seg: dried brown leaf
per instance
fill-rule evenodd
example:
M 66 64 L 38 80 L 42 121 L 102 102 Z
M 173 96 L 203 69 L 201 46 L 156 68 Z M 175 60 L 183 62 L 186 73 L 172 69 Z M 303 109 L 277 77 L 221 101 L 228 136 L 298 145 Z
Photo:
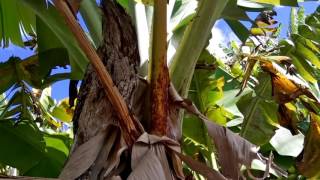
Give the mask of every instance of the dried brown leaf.
M 170 153 L 171 158 L 172 162 L 172 165 L 175 172 L 175 175 L 180 179 L 185 179 L 185 177 L 183 171 L 183 167 L 182 162 L 179 156 L 174 153 Z
M 156 176 L 156 179 L 163 180 L 167 180 L 174 179 L 169 167 L 165 152 L 165 148 L 163 144 L 161 145 L 155 145 L 144 154 L 134 168 L 132 172 L 128 178 L 128 180 L 145 180 L 154 179 Z
M 176 153 L 191 169 L 201 174 L 202 175 L 206 178 L 212 180 L 210 179 L 221 180 L 226 180 L 226 179 L 220 172 L 216 171 L 215 170 L 210 168 L 206 165 L 205 164 L 191 158 L 192 157 L 186 156 L 180 153 Z
M 59 177 L 61 179 L 68 180 L 72 180 L 77 178 L 81 175 L 93 164 L 97 157 L 101 149 L 104 144 L 104 142 L 106 135 L 106 131 L 102 131 L 88 141 L 77 148 L 74 153 L 71 154 L 67 163 L 61 173 Z
M 178 143 L 164 136 L 160 137 L 154 135 L 150 135 L 146 133 L 142 134 L 133 146 L 132 151 L 131 164 L 132 172 L 128 178 L 128 179 L 132 180 L 137 179 L 152 179 L 156 177 L 157 179 L 161 180 L 161 179 L 165 180 L 174 179 L 174 175 L 170 168 L 167 157 L 166 152 L 166 147 L 167 147 L 175 151 L 180 152 L 180 147 Z
M 113 147 L 118 145 L 117 141 L 117 138 L 121 138 L 120 132 L 118 128 L 110 128 L 108 132 L 108 137 L 105 142 L 102 148 L 101 147 L 101 152 L 96 159 L 94 164 L 91 168 L 90 177 L 90 179 L 101 179 L 99 178 L 98 178 L 102 170 L 105 169 L 105 160 L 109 158 L 110 154 L 112 153 L 111 150 Z M 111 165 L 111 164 L 112 163 L 108 164 Z M 113 166 L 112 168 L 114 168 Z
M 227 179 L 217 171 L 208 167 L 208 166 L 180 153 L 180 148 L 179 144 L 175 141 L 167 137 L 159 137 L 154 135 L 150 135 L 146 133 L 144 133 L 133 146 L 132 155 L 132 167 L 133 171 L 129 178 L 130 179 L 154 179 L 155 176 L 158 179 L 174 179 L 174 176 L 184 180 L 184 176 L 182 172 L 177 173 L 176 170 L 174 175 L 169 167 L 168 160 L 166 156 L 166 152 L 172 156 L 176 156 L 183 160 L 191 168 L 201 174 L 208 179 L 213 179 L 222 180 Z
M 19 176 L 4 176 L 0 175 L 0 180 L 17 180 L 15 179 L 24 180 L 59 180 L 61 179 L 53 178 L 49 178 L 35 177 Z
M 104 167 L 106 170 L 104 172 L 104 177 L 109 177 L 112 173 L 116 167 L 120 166 L 120 158 L 123 153 L 127 150 L 127 146 L 123 138 L 121 136 L 119 143 L 114 144 L 113 147 L 114 150 L 112 152 L 109 156 L 107 160 L 104 165 Z M 128 162 L 123 162 L 126 163 Z

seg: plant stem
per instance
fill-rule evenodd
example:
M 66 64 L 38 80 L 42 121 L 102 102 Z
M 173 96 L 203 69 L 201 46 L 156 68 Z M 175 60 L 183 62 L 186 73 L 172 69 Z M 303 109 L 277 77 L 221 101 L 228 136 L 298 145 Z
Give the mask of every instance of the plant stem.
M 166 24 L 167 18 L 167 0 L 154 0 L 154 15 L 153 19 L 152 40 L 152 53 L 151 57 L 149 78 L 151 86 L 152 115 L 151 116 L 152 120 L 151 127 L 151 133 L 161 136 L 166 135 L 167 131 L 168 121 L 167 123 L 168 115 L 168 96 L 169 80 L 169 76 L 167 64 L 167 22 Z

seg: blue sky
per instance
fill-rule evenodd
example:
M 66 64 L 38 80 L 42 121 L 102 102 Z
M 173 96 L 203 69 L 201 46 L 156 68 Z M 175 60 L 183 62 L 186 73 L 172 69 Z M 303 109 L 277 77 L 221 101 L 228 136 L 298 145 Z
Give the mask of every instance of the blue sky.
M 34 52 L 26 48 L 22 48 L 11 44 L 9 47 L 0 49 L 0 62 L 5 62 L 10 56 L 16 56 L 22 58 L 22 59 L 32 55 Z M 236 38 L 232 31 L 228 26 L 223 20 L 219 20 L 215 25 L 215 30 L 222 35 L 223 38 L 219 39 L 218 43 L 225 43 Z M 276 10 L 278 15 L 276 18 L 279 22 L 283 24 L 283 29 L 281 33 L 281 37 L 286 37 L 289 22 L 290 12 L 290 7 L 278 7 L 274 10 Z M 59 100 L 63 98 L 68 97 L 68 81 L 64 80 L 54 84 L 52 87 L 52 94 L 55 99 Z M 298 4 L 305 7 L 306 14 L 309 14 L 315 11 L 315 10 L 320 4 L 320 2 L 306 2 Z M 248 13 L 249 17 L 252 19 L 256 18 L 257 13 Z M 69 71 L 69 69 L 65 70 L 56 70 L 53 72 Z M 249 23 L 243 23 L 247 26 L 249 26 Z

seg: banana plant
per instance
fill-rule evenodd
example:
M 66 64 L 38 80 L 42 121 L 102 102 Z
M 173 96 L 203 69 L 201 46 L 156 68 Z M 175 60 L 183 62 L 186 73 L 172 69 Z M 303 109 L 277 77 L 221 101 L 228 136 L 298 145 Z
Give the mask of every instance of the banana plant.
M 118 0 L 122 7 L 131 15 L 136 27 L 142 63 L 140 69 L 141 75 L 145 76 L 148 71 L 152 92 L 151 134 L 142 134 L 132 147 L 132 172 L 128 175 L 129 179 L 138 179 L 145 175 L 149 175 L 156 169 L 166 179 L 173 177 L 184 178 L 183 169 L 187 176 L 214 178 L 240 178 L 240 165 L 245 165 L 248 173 L 244 175 L 251 177 L 250 171 L 252 159 L 259 159 L 265 165 L 263 177 L 268 177 L 269 171 L 276 176 L 286 176 L 272 161 L 272 154 L 268 160 L 254 149 L 262 145 L 263 153 L 270 152 L 264 147 L 277 140 L 274 132 L 281 124 L 294 133 L 306 135 L 305 153 L 298 169 L 307 177 L 317 177 L 316 167 L 310 169 L 305 162 L 312 162 L 313 147 L 309 144 L 317 141 L 314 129 L 309 130 L 301 125 L 308 123 L 307 118 L 316 126 L 317 116 L 314 112 L 319 112 L 319 92 L 317 83 L 319 65 L 318 12 L 299 21 L 289 40 L 274 43 L 271 36 L 261 43 L 261 38 L 256 36 L 276 35 L 278 29 L 265 25 L 255 26 L 257 21 L 251 21 L 245 13 L 249 11 L 259 11 L 271 8 L 276 5 L 298 6 L 298 1 L 240 0 L 217 1 L 207 0 L 197 1 L 191 0 L 145 1 Z M 10 41 L 19 46 L 30 46 L 35 49 L 35 55 L 25 60 L 10 58 L 7 62 L 0 64 L 0 74 L 11 77 L 0 79 L 0 94 L 12 91 L 14 96 L 2 100 L 0 108 L 3 135 L 0 142 L 10 143 L 9 138 L 14 136 L 18 144 L 0 156 L 1 162 L 20 169 L 21 175 L 52 177 L 57 177 L 62 168 L 70 148 L 70 138 L 60 134 L 50 134 L 52 129 L 59 129 L 69 123 L 73 110 L 64 102 L 55 104 L 51 98 L 44 95 L 38 98 L 32 93 L 31 88 L 43 90 L 55 82 L 64 79 L 82 79 L 87 65 L 87 53 L 77 38 L 67 26 L 64 18 L 50 2 L 30 0 L 16 0 L 12 1 L 0 1 L 1 29 L 0 37 L 4 46 L 8 46 Z M 102 167 L 98 154 L 102 147 L 109 149 L 104 155 L 113 159 L 104 169 L 106 177 L 119 170 L 117 163 L 125 164 L 121 159 L 123 140 L 117 138 L 117 130 L 112 130 L 108 137 L 98 134 L 73 153 L 82 155 L 86 161 L 78 162 L 72 155 L 59 177 L 69 177 L 78 178 L 90 168 Z M 205 50 L 208 40 L 216 38 L 211 32 L 216 20 L 224 18 L 244 44 L 235 48 L 235 63 L 227 64 L 214 57 Z M 103 43 L 102 14 L 96 2 L 92 0 L 79 2 L 70 0 L 67 6 L 76 18 L 80 19 L 79 12 L 88 30 L 84 36 L 89 39 L 88 46 L 95 50 Z M 167 129 L 176 125 L 168 120 L 170 105 L 182 107 L 193 115 L 184 115 L 176 109 L 176 120 L 182 121 L 182 134 L 181 145 L 173 138 L 167 138 Z M 71 65 L 71 74 L 51 74 L 55 67 Z M 29 159 L 24 162 L 21 153 L 22 147 L 31 147 L 26 153 Z M 247 30 L 239 21 L 246 20 L 252 23 L 253 27 Z M 46 162 L 50 162 L 51 172 L 43 170 Z M 104 143 L 105 138 L 113 144 L 118 144 L 114 148 Z M 242 52 L 244 46 L 249 46 L 250 52 Z M 13 153 L 18 154 L 19 160 L 14 162 Z M 272 150 L 283 153 L 274 144 Z M 142 153 L 136 149 L 148 150 L 148 153 Z M 148 59 L 151 66 L 143 66 Z M 157 148 L 155 152 L 150 151 L 150 147 Z M 183 167 L 180 160 L 188 165 Z M 169 27 L 161 26 L 167 22 Z M 195 104 L 186 99 L 188 96 Z M 94 171 L 93 176 L 101 173 Z M 254 38 L 261 44 L 255 44 Z M 308 111 L 314 113 L 308 117 Z M 40 122 L 38 116 L 44 117 Z M 12 9 L 18 9 L 16 14 Z M 223 151 L 229 149 L 229 154 Z M 93 147 L 90 143 L 98 145 Z

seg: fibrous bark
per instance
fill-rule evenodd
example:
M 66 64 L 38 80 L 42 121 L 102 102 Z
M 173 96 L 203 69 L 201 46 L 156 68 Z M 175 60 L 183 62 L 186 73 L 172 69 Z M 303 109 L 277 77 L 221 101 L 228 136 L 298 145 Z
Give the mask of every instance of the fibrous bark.
M 103 41 L 101 46 L 98 50 L 99 55 L 112 78 L 120 93 L 124 98 L 130 110 L 133 108 L 133 100 L 136 87 L 137 88 L 139 80 L 137 74 L 137 68 L 139 65 L 139 55 L 137 41 L 135 31 L 130 18 L 126 13 L 123 8 L 111 0 L 103 0 L 101 4 L 103 12 Z M 108 133 L 105 142 L 114 142 L 120 144 L 122 138 L 120 132 L 116 113 L 108 100 L 93 68 L 89 65 L 80 89 L 78 100 L 74 116 L 75 142 L 74 141 L 73 153 L 81 145 L 99 133 L 99 132 L 112 124 L 114 128 L 111 130 L 112 134 Z M 90 179 L 98 178 L 99 179 L 103 177 L 105 171 L 108 167 L 109 156 L 103 153 L 108 146 L 104 145 L 94 164 L 82 177 Z M 112 136 L 116 134 L 116 138 Z M 111 140 L 107 138 L 114 138 Z

